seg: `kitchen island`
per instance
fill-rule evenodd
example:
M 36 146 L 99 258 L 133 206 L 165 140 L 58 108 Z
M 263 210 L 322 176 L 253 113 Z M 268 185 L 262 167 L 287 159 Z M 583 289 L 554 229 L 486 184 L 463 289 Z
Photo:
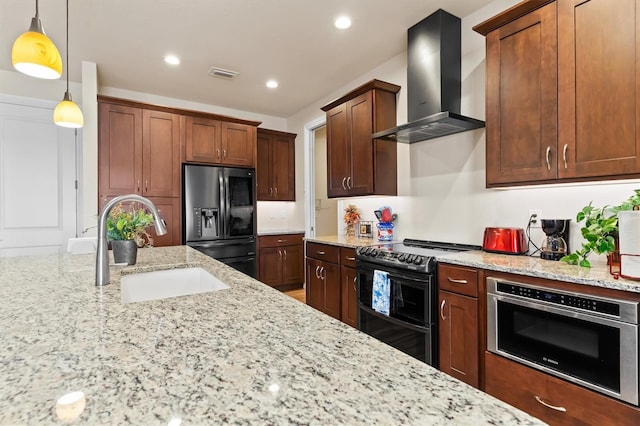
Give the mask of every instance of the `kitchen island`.
M 111 285 L 94 287 L 94 255 L 69 255 L 11 258 L 0 258 L 0 424 L 61 424 L 54 408 L 59 397 L 78 390 L 86 394 L 86 406 L 75 423 L 88 424 L 323 424 L 542 424 L 534 418 L 384 344 L 190 248 L 179 246 L 139 250 L 137 265 L 123 268 L 112 266 Z M 119 283 L 122 274 L 200 265 L 231 288 L 215 292 L 132 304 L 122 304 Z

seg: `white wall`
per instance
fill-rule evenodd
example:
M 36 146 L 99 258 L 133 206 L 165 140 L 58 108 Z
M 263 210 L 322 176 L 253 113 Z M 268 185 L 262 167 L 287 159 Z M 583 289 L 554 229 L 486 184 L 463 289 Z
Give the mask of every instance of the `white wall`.
M 382 205 L 390 205 L 399 216 L 396 228 L 396 238 L 406 237 L 481 245 L 484 227 L 491 226 L 526 227 L 530 209 L 541 209 L 543 218 L 572 218 L 570 245 L 574 249 L 583 241 L 575 217 L 577 212 L 591 201 L 596 205 L 616 204 L 630 196 L 634 188 L 640 188 L 639 181 L 616 181 L 575 185 L 552 185 L 510 189 L 493 190 L 485 188 L 485 130 L 481 129 L 408 145 L 399 145 L 398 172 L 399 197 L 368 197 L 343 199 L 339 204 L 339 218 L 346 204 L 354 203 L 363 211 L 363 220 L 372 220 L 373 210 Z M 462 113 L 484 120 L 485 85 L 484 37 L 472 31 L 471 27 L 518 3 L 513 0 L 500 0 L 462 19 Z M 321 106 L 375 77 L 402 86 L 398 101 L 398 123 L 406 123 L 406 54 L 397 56 L 328 96 L 315 102 L 288 120 L 289 130 L 301 134 L 304 124 L 322 116 Z M 297 183 L 304 181 L 299 165 L 303 164 L 303 147 L 300 136 L 297 140 Z M 532 231 L 532 239 L 538 244 L 544 236 L 538 229 Z M 303 206 L 297 201 L 296 212 L 303 224 Z M 304 194 L 298 188 L 298 201 L 303 199 Z M 597 262 L 604 262 L 603 258 L 592 258 Z

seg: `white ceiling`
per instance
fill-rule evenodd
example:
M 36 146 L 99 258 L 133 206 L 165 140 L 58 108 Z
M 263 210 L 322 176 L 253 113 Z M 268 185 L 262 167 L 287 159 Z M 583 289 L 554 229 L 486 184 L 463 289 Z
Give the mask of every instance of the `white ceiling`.
M 312 102 L 325 96 L 406 49 L 406 29 L 440 8 L 462 18 L 493 0 L 70 0 L 70 76 L 72 81 L 81 81 L 81 60 L 97 63 L 100 86 L 114 87 L 287 118 Z M 35 0 L 1 0 L 0 37 L 0 69 L 13 70 L 10 59 L 12 42 L 28 28 L 35 13 Z M 41 0 L 39 8 L 44 30 L 65 56 L 65 0 Z M 208 68 L 213 65 L 240 72 L 239 76 L 230 81 L 208 76 Z M 353 26 L 347 30 L 337 30 L 332 23 L 340 13 L 352 16 Z M 167 66 L 162 59 L 168 53 L 176 54 L 183 62 L 178 66 Z M 274 90 L 265 87 L 265 82 L 272 78 L 279 81 L 280 87 Z

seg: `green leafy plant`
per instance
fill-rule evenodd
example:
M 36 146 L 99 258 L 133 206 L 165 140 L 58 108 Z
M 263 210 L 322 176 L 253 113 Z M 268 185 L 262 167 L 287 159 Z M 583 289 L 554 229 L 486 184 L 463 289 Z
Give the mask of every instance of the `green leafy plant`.
M 110 240 L 134 240 L 139 247 L 148 246 L 153 246 L 153 240 L 146 230 L 154 221 L 153 216 L 142 208 L 137 207 L 134 203 L 130 208 L 125 208 L 121 203 L 112 208 L 107 218 L 107 238 Z
M 561 258 L 560 260 L 570 264 L 586 267 L 592 266 L 586 258 L 593 252 L 600 255 L 608 255 L 612 253 L 616 250 L 615 241 L 618 234 L 618 212 L 632 210 L 635 206 L 640 206 L 640 189 L 636 189 L 633 195 L 619 205 L 615 206 L 607 206 L 600 208 L 596 208 L 590 203 L 579 212 L 575 218 L 578 223 L 585 221 L 581 229 L 581 233 L 585 241 L 579 249 L 572 253 Z

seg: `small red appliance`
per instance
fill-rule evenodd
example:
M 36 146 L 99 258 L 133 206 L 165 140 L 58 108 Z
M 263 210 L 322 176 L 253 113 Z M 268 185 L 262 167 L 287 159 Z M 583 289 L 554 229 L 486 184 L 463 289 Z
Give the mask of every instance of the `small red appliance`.
M 506 254 L 521 255 L 526 253 L 528 249 L 524 229 L 520 228 L 509 228 L 487 227 L 484 232 L 483 243 L 482 247 L 484 251 L 496 253 Z

